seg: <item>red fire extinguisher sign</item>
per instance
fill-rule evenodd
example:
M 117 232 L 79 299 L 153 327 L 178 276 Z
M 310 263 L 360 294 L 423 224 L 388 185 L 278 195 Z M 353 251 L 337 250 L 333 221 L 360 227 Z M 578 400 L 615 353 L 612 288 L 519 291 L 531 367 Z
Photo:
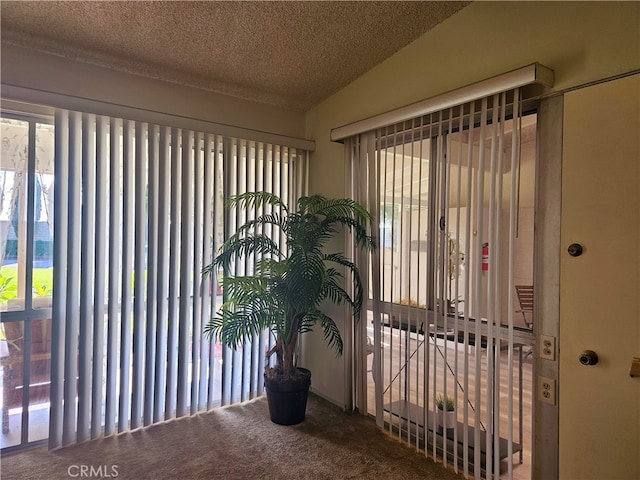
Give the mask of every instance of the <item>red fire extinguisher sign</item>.
M 489 267 L 489 244 L 487 243 L 483 243 L 482 248 L 482 270 L 484 271 L 488 271 Z

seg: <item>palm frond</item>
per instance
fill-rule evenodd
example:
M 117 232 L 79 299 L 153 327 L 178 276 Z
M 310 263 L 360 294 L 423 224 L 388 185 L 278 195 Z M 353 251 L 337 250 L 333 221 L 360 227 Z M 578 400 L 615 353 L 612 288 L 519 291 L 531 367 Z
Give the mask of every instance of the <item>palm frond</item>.
M 270 298 L 269 291 L 269 283 L 267 278 L 256 276 L 239 276 L 237 277 L 229 277 L 222 279 L 221 284 L 226 292 L 228 298 L 226 302 L 229 306 L 241 306 L 248 305 L 252 303 L 262 303 Z
M 309 206 L 307 212 L 316 215 L 321 215 L 327 217 L 349 217 L 364 225 L 372 224 L 373 218 L 370 213 L 359 204 L 353 200 L 349 198 L 327 199 L 319 195 L 311 197 L 315 200 L 308 202 Z
M 334 277 L 342 278 L 343 276 L 341 272 L 332 267 L 328 267 L 326 271 L 327 276 L 329 277 L 336 278 Z
M 281 252 L 277 244 L 266 235 L 259 234 L 257 235 L 248 235 L 244 237 L 232 236 L 223 244 L 218 255 L 211 264 L 214 266 L 221 266 L 227 270 L 233 260 L 244 256 L 245 257 L 252 254 L 263 255 L 269 255 L 280 256 Z M 204 268 L 210 269 L 210 266 Z
M 214 338 L 228 347 L 236 349 L 255 335 L 257 335 L 265 329 L 271 327 L 272 321 L 270 314 L 264 311 L 234 311 L 223 308 L 218 311 L 217 316 L 211 319 L 204 328 L 204 333 L 210 338 Z
M 333 303 L 337 305 L 348 304 L 353 311 L 353 315 L 356 316 L 360 313 L 361 305 L 358 304 L 357 297 L 355 301 L 337 281 L 333 278 L 328 278 L 323 285 L 322 294 L 323 298 L 327 298 Z
M 300 254 L 302 255 L 291 255 L 287 263 L 288 269 L 285 277 L 290 295 L 291 305 L 298 311 L 305 311 L 316 306 L 319 301 L 325 274 L 325 265 L 321 256 Z
M 305 321 L 314 323 L 320 322 L 323 332 L 323 336 L 329 347 L 335 349 L 337 354 L 341 355 L 343 351 L 343 343 L 340 331 L 333 319 L 322 312 L 318 310 L 314 310 L 305 315 Z
M 217 271 L 217 267 L 214 263 L 210 263 L 202 268 L 201 273 L 203 277 L 208 277 L 208 276 L 216 273 Z
M 303 196 L 298 199 L 297 206 L 297 212 L 301 214 L 313 213 L 317 209 L 319 205 L 323 205 L 327 200 L 324 196 L 317 194 L 309 196 Z
M 228 197 L 225 203 L 230 207 L 237 207 L 244 210 L 259 208 L 264 205 L 269 205 L 281 208 L 283 211 L 288 212 L 288 207 L 277 195 L 264 191 L 260 191 L 256 192 L 248 192 Z
M 261 227 L 267 225 L 272 225 L 277 227 L 281 229 L 286 226 L 286 222 L 285 217 L 280 216 L 278 213 L 269 213 L 258 216 L 254 219 L 250 219 L 244 224 L 239 227 L 236 231 L 233 236 L 240 237 L 244 236 L 246 232 L 255 231 L 257 227 Z
M 357 265 L 349 260 L 341 254 L 335 253 L 325 255 L 325 260 L 335 263 L 347 268 L 351 274 L 354 288 L 353 298 L 349 297 L 348 303 L 350 303 L 353 309 L 353 314 L 355 317 L 359 316 L 364 299 L 364 290 Z M 331 293 L 338 296 L 336 298 L 341 299 L 341 294 L 334 289 Z M 331 279 L 335 285 L 337 285 L 332 277 Z
M 349 231 L 354 233 L 356 245 L 357 246 L 365 248 L 369 251 L 375 250 L 376 246 L 375 238 L 368 234 L 368 229 L 366 225 L 362 223 L 357 219 L 352 218 L 348 216 L 341 216 L 337 217 L 328 217 L 327 220 L 333 223 L 337 223 L 347 228 Z
M 266 278 L 244 276 L 246 277 L 227 277 L 223 282 L 227 299 L 222 305 L 217 314 L 205 327 L 205 331 L 210 337 L 214 336 L 227 345 L 234 348 L 266 328 L 272 327 L 284 313 L 281 302 L 272 294 L 270 281 Z
M 255 275 L 269 277 L 271 278 L 275 277 L 279 277 L 283 276 L 287 269 L 286 261 L 278 258 L 270 258 L 261 258 L 255 262 Z

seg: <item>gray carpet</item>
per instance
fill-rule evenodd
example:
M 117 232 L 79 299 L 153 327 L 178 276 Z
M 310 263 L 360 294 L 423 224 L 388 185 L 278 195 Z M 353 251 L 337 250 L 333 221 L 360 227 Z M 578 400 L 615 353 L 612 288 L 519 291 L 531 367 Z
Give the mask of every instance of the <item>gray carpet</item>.
M 45 447 L 3 456 L 1 460 L 1 476 L 3 480 L 91 478 L 116 478 L 120 480 L 227 479 L 247 479 L 268 478 L 280 480 L 293 479 L 427 479 L 458 480 L 462 478 L 380 430 L 372 420 L 361 415 L 344 413 L 340 408 L 316 396 L 310 395 L 305 423 L 294 426 L 278 426 L 269 420 L 266 398 L 262 398 L 240 405 L 235 405 L 123 434 L 49 452 Z

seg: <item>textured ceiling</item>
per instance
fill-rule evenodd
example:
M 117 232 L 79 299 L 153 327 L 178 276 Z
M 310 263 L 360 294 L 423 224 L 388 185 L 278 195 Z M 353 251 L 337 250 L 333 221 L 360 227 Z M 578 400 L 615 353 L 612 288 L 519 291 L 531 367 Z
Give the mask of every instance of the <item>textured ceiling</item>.
M 193 2 L 181 1 L 69 1 L 1 1 L 1 42 L 35 49 L 118 70 L 252 100 L 305 111 L 339 90 L 379 63 L 458 11 L 470 2 L 428 1 L 345 2 L 289 1 L 282 2 L 214 1 Z

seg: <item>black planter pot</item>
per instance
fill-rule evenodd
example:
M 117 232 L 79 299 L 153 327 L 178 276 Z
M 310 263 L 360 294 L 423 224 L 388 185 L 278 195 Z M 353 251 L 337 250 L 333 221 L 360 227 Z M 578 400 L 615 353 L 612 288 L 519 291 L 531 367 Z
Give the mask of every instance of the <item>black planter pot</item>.
M 269 378 L 265 375 L 264 379 L 268 402 L 270 417 L 271 421 L 277 424 L 284 425 L 293 425 L 298 424 L 304 421 L 308 394 L 311 382 L 311 373 L 308 369 L 302 368 L 297 368 L 298 373 L 302 376 L 293 380 L 282 381 L 275 378 Z

